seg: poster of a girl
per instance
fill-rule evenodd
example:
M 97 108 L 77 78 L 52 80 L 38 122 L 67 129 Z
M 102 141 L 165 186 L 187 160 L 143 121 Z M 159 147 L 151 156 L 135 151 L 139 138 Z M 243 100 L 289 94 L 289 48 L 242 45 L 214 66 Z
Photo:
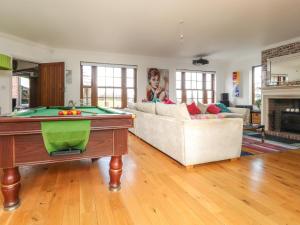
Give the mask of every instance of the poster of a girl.
M 147 100 L 156 102 L 159 101 L 163 101 L 168 98 L 167 93 L 168 81 L 168 77 L 164 76 L 164 86 L 161 86 L 160 82 L 161 76 L 160 71 L 156 68 L 150 68 L 148 72 L 148 77 L 147 96 Z

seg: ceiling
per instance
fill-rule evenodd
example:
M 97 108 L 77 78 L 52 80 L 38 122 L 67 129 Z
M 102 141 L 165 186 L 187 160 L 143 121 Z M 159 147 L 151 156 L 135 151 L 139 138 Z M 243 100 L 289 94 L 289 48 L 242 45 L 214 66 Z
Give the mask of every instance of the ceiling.
M 192 57 L 199 54 L 210 55 L 222 52 L 240 50 L 244 51 L 261 48 L 268 45 L 300 36 L 300 28 L 299 24 L 300 18 L 300 1 L 292 0 L 250 0 L 246 1 L 238 0 L 165 0 L 158 1 L 134 0 L 34 0 L 1 0 L 0 15 L 0 32 L 10 34 L 42 44 L 57 48 L 64 48 L 156 56 L 171 57 Z M 179 39 L 182 32 L 183 40 Z M 180 26 L 180 20 L 184 22 Z

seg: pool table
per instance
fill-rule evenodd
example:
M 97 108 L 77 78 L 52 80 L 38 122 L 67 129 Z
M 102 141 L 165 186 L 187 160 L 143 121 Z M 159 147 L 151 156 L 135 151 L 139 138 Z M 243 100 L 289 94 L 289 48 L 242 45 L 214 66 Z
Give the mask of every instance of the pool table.
M 133 127 L 133 123 L 134 115 L 117 110 L 107 108 L 93 107 L 76 107 L 76 109 L 81 111 L 81 115 L 59 115 L 59 111 L 64 110 L 69 110 L 69 107 L 40 107 L 14 113 L 4 116 L 0 116 L 0 166 L 3 170 L 2 181 L 1 179 L 2 187 L 1 188 L 4 200 L 4 209 L 9 210 L 14 210 L 20 205 L 19 194 L 21 185 L 20 181 L 21 179 L 18 166 L 44 164 L 85 159 L 96 159 L 100 157 L 107 156 L 111 157 L 109 169 L 110 180 L 108 188 L 112 191 L 116 191 L 120 189 L 120 179 L 122 172 L 122 155 L 127 153 L 128 128 Z M 52 156 L 46 151 L 43 139 L 41 127 L 41 123 L 47 121 L 77 121 L 80 120 L 90 120 L 90 135 L 84 152 L 72 152 L 65 154 Z

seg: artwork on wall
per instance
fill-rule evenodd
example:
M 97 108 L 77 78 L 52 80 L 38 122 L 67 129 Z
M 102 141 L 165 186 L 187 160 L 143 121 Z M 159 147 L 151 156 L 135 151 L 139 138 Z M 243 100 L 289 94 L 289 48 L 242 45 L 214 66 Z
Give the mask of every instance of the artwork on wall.
M 152 101 L 154 102 L 163 101 L 169 98 L 169 70 L 165 69 L 164 69 L 151 68 L 147 69 L 147 86 L 146 90 L 147 94 L 147 101 Z
M 240 97 L 240 72 L 233 72 L 233 96 L 236 97 Z

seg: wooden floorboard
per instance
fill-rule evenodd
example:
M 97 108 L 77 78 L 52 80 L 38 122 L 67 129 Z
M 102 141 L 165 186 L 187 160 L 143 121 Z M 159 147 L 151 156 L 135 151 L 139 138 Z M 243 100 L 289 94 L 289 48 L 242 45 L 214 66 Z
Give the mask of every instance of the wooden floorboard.
M 109 192 L 107 187 L 109 181 L 108 170 L 109 158 L 102 158 L 92 163 L 88 160 L 50 165 L 45 165 L 20 168 L 22 179 L 22 187 L 21 194 L 22 206 L 13 212 L 7 212 L 0 208 L 0 225 L 161 225 L 197 225 L 224 224 L 228 225 L 259 224 L 265 225 L 269 224 L 300 225 L 300 151 L 296 150 L 278 153 L 263 154 L 252 156 L 246 156 L 234 161 L 224 161 L 202 165 L 198 165 L 193 168 L 187 169 L 161 152 L 131 134 L 129 140 L 129 154 L 124 157 L 124 163 L 121 192 L 115 193 Z M 4 198 L 0 195 L 1 203 Z

